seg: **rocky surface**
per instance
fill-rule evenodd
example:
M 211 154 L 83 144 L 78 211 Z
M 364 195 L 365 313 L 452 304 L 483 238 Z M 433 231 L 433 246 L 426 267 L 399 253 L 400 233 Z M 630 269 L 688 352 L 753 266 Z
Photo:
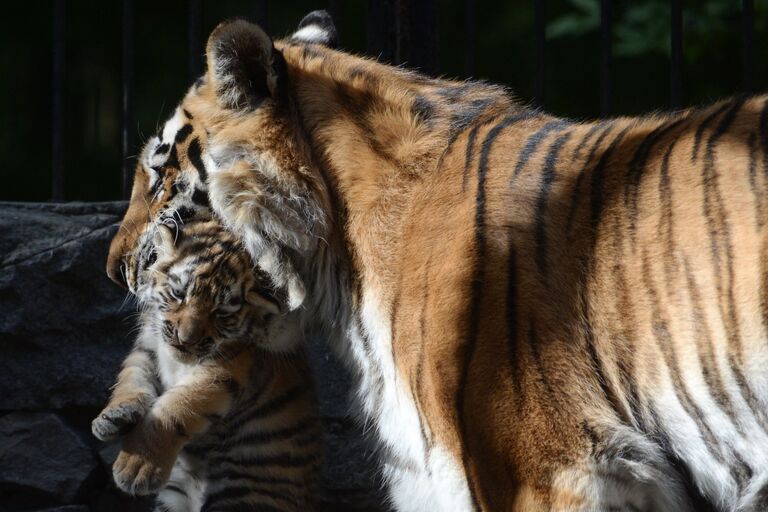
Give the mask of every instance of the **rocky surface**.
M 113 487 L 109 469 L 117 448 L 101 444 L 90 435 L 89 422 L 104 404 L 120 364 L 131 345 L 130 333 L 133 304 L 103 272 L 108 246 L 126 207 L 125 202 L 105 203 L 30 204 L 0 203 L 0 399 L 0 512 L 44 510 L 53 512 L 120 511 L 138 512 L 150 509 L 151 501 L 127 498 Z M 374 456 L 348 412 L 349 379 L 321 342 L 315 339 L 307 346 L 320 388 L 321 411 L 326 428 L 327 452 L 319 509 L 328 511 L 385 510 L 376 478 Z

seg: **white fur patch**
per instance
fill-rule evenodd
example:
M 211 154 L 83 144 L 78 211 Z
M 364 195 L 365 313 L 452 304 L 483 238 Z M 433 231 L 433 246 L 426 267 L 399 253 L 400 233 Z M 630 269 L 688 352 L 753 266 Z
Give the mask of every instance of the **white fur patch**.
M 292 36 L 293 39 L 307 43 L 326 44 L 331 38 L 328 31 L 317 25 L 308 25 L 295 32 Z
M 471 500 L 467 482 L 462 467 L 440 445 L 434 445 L 428 450 L 423 438 L 421 421 L 411 393 L 396 368 L 392 356 L 391 327 L 387 317 L 380 310 L 375 292 L 369 289 L 364 294 L 362 309 L 362 333 L 353 325 L 349 331 L 349 339 L 354 348 L 352 352 L 357 359 L 355 367 L 362 369 L 358 395 L 366 416 L 372 420 L 380 438 L 392 456 L 391 460 L 385 463 L 384 474 L 389 484 L 390 497 L 398 511 L 447 510 L 471 510 Z

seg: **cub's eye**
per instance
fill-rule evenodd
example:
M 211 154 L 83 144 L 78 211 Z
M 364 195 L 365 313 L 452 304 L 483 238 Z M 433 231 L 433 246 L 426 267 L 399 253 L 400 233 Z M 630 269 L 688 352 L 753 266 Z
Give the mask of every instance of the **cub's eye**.
M 169 293 L 172 298 L 178 302 L 182 302 L 185 294 L 183 290 L 178 290 L 173 288 L 169 288 Z
M 242 299 L 238 297 L 235 297 L 223 302 L 217 307 L 215 312 L 218 317 L 226 317 L 232 315 L 236 313 L 241 309 L 243 304 Z

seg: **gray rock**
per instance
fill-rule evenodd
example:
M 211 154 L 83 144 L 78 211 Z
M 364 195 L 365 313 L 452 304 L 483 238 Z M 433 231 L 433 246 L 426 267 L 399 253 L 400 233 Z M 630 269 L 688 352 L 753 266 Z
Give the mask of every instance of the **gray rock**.
M 90 512 L 90 510 L 87 506 L 83 505 L 65 505 L 67 506 L 56 507 L 37 510 L 33 512 Z
M 128 314 L 134 309 L 130 304 L 123 306 L 125 293 L 107 279 L 104 269 L 109 243 L 126 207 L 124 203 L 42 205 L 36 204 L 0 203 L 0 312 L 0 351 L 4 355 L 0 360 L 0 410 L 29 409 L 55 409 L 70 406 L 100 407 L 104 403 L 120 362 L 130 347 Z
M 0 419 L 0 491 L 5 506 L 15 503 L 22 505 L 69 503 L 74 502 L 98 467 L 98 461 L 87 444 L 56 415 L 51 413 L 20 413 L 8 413 Z

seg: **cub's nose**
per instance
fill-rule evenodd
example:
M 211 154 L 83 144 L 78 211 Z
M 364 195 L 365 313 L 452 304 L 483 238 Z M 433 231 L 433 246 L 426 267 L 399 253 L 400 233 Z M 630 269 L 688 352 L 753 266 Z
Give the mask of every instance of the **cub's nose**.
M 200 341 L 203 336 L 203 329 L 199 322 L 195 322 L 185 318 L 184 320 L 180 321 L 177 327 L 177 338 L 180 345 L 194 345 L 200 342 Z

